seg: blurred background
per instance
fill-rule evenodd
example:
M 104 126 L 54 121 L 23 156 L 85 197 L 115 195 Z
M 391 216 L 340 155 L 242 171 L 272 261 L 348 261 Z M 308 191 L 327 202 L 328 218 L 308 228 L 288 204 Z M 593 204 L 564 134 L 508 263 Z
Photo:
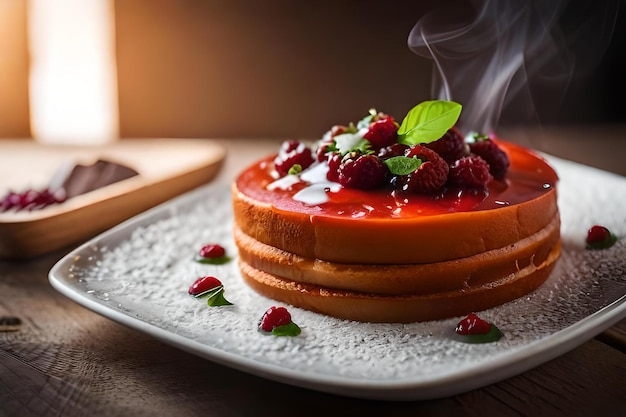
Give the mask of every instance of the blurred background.
M 432 61 L 416 55 L 407 47 L 407 36 L 419 18 L 441 2 L 395 0 L 387 2 L 366 0 L 326 1 L 315 2 L 278 0 L 262 2 L 234 0 L 83 0 L 83 3 L 98 3 L 99 10 L 108 10 L 106 18 L 111 25 L 113 98 L 107 105 L 114 106 L 112 124 L 116 135 L 122 138 L 177 137 L 199 138 L 282 137 L 317 138 L 331 125 L 360 119 L 371 106 L 401 118 L 414 104 L 431 98 Z M 55 0 L 0 0 L 0 138 L 33 138 L 34 92 L 28 78 L 34 62 L 32 25 L 42 27 L 46 14 L 32 11 L 34 6 L 43 7 L 42 3 L 55 4 Z M 626 122 L 624 52 L 626 48 L 624 21 L 625 6 L 621 3 L 616 29 L 604 56 L 591 71 L 571 84 L 561 109 L 543 122 L 549 125 L 574 126 L 580 124 L 621 124 Z

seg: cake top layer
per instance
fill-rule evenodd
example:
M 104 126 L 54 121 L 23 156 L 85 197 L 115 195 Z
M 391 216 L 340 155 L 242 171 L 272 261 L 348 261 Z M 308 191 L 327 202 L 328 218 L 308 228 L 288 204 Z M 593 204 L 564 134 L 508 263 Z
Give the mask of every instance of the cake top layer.
M 365 190 L 346 187 L 323 179 L 319 174 L 299 176 L 289 175 L 277 180 L 274 173 L 273 156 L 265 158 L 243 171 L 237 180 L 237 187 L 241 192 L 257 201 L 272 205 L 275 209 L 312 215 L 376 219 L 405 218 L 438 215 L 450 213 L 489 210 L 512 206 L 535 199 L 553 190 L 558 179 L 557 175 L 544 159 L 534 153 L 514 144 L 498 141 L 499 146 L 508 154 L 510 165 L 506 178 L 502 180 L 492 180 L 484 188 L 470 189 L 459 186 L 446 187 L 442 192 L 436 194 L 404 193 L 395 193 L 384 187 L 379 189 Z M 319 170 L 324 173 L 323 163 L 317 163 L 309 167 L 309 171 Z M 306 181 L 312 177 L 318 177 L 312 181 Z
M 399 125 L 392 116 L 371 109 L 367 115 L 355 124 L 335 125 L 318 141 L 311 145 L 295 140 L 284 141 L 277 154 L 262 160 L 242 173 L 237 182 L 237 188 L 247 196 L 285 212 L 359 219 L 400 219 L 496 209 L 527 202 L 546 194 L 555 187 L 557 175 L 542 158 L 524 148 L 499 141 L 496 137 L 475 133 L 464 135 L 454 127 L 461 113 L 461 104 L 449 101 L 434 100 L 421 103 L 410 110 Z

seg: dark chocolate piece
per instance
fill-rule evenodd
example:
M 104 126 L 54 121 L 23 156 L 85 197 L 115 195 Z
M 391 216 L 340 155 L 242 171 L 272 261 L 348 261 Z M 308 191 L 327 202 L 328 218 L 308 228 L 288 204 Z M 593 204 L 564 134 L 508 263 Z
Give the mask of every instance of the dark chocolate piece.
M 100 159 L 92 165 L 76 165 L 67 174 L 67 169 L 61 169 L 53 181 L 55 184 L 51 184 L 51 188 L 58 186 L 65 190 L 67 198 L 69 198 L 95 190 L 106 186 L 138 175 L 138 172 L 131 168 L 114 162 Z

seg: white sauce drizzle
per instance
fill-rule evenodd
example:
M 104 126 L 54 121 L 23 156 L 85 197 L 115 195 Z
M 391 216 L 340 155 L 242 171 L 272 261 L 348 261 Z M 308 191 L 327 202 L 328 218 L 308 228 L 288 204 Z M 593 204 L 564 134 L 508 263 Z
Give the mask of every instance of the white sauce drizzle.
M 302 202 L 308 205 L 318 205 L 329 201 L 328 192 L 337 192 L 343 187 L 339 183 L 328 181 L 326 176 L 329 169 L 327 162 L 316 163 L 301 172 L 300 175 L 288 175 L 278 179 L 267 186 L 267 190 L 276 190 L 274 189 L 288 190 L 294 185 L 301 182 L 305 182 L 310 184 L 292 196 L 294 200 Z

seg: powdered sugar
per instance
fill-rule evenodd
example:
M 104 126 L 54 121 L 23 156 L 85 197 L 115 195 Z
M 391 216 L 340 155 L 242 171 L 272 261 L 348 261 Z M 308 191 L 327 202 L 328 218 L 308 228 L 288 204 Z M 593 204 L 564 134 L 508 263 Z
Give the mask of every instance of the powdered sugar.
M 554 272 L 546 284 L 533 294 L 499 307 L 480 313 L 481 317 L 496 324 L 505 335 L 498 343 L 472 345 L 453 341 L 450 336 L 460 317 L 436 322 L 404 324 L 377 324 L 349 322 L 288 306 L 294 321 L 303 329 L 299 337 L 274 337 L 257 332 L 257 322 L 268 307 L 281 304 L 256 294 L 243 281 L 236 265 L 236 249 L 231 235 L 232 213 L 227 185 L 217 183 L 204 187 L 155 209 L 99 237 L 63 261 L 67 267 L 67 274 L 57 271 L 56 280 L 71 291 L 123 314 L 214 350 L 231 353 L 256 363 L 276 366 L 302 376 L 329 376 L 359 381 L 392 381 L 430 379 L 470 370 L 529 347 L 571 326 L 617 300 L 623 300 L 626 290 L 626 200 L 626 179 L 551 157 L 551 162 L 560 175 L 559 202 L 562 219 L 563 254 Z M 208 307 L 205 300 L 188 296 L 187 290 L 197 277 L 211 275 L 221 280 L 225 288 L 225 296 L 234 306 Z M 601 251 L 584 250 L 585 231 L 595 223 L 603 224 L 621 238 L 614 247 Z M 220 243 L 234 260 L 224 265 L 199 264 L 192 259 L 194 255 L 205 243 Z

